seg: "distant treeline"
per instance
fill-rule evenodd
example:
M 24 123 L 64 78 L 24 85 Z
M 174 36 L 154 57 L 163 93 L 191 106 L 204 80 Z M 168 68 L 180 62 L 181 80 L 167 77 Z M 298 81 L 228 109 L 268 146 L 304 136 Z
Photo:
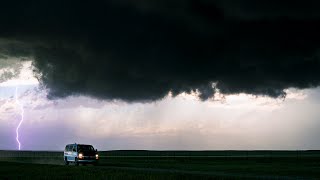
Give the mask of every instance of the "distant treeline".
M 231 150 L 221 151 L 159 151 L 137 150 L 116 150 L 112 151 L 100 151 L 99 153 L 100 157 L 130 157 L 128 156 L 137 157 L 146 157 L 144 156 L 151 157 L 320 157 L 320 150 L 308 150 L 286 151 L 277 151 L 263 150 L 241 151 L 235 151 Z M 63 151 L 0 151 L 0 158 L 3 157 L 63 157 Z
M 61 151 L 6 151 L 0 150 L 0 158 L 20 157 L 63 157 L 63 152 Z

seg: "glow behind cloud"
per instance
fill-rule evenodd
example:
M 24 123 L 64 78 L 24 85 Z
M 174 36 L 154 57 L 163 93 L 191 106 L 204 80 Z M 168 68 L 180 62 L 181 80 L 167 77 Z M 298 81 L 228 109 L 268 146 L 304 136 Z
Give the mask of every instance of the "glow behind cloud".
M 7 80 L 1 83 L 0 82 L 0 87 L 8 87 L 19 86 L 34 85 L 38 85 L 39 83 L 39 82 L 34 76 L 32 70 L 32 61 L 27 61 L 22 63 L 22 67 L 20 71 L 20 73 L 17 77 L 10 79 Z

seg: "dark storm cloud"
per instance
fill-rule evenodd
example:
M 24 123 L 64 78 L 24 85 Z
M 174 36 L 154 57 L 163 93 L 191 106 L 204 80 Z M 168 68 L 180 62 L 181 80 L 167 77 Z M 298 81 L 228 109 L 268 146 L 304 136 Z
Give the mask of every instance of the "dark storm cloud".
M 174 95 L 184 92 L 199 91 L 202 99 L 212 97 L 217 87 L 223 94 L 244 93 L 277 97 L 286 95 L 283 90 L 290 87 L 303 88 L 318 86 L 320 82 L 319 60 L 320 34 L 320 17 L 319 4 L 307 0 L 300 2 L 267 0 L 258 1 L 250 0 L 238 1 L 234 0 L 218 1 L 203 0 L 151 1 L 143 0 L 95 1 L 60 1 L 8 1 L 0 6 L 0 37 L 18 46 L 6 46 L 2 44 L 0 48 L 11 54 L 31 55 L 35 58 L 34 65 L 43 84 L 50 89 L 50 97 L 63 97 L 73 94 L 82 94 L 105 99 L 120 99 L 131 101 L 158 100 L 171 91 Z M 218 82 L 213 89 L 212 82 Z

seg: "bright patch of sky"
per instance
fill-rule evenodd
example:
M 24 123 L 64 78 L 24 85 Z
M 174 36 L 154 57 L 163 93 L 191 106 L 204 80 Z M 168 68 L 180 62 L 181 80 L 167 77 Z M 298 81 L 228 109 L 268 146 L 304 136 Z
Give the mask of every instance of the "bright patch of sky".
M 0 81 L 0 99 L 3 98 L 9 98 L 9 97 L 14 95 L 14 91 L 16 87 L 19 89 L 19 92 L 24 92 L 33 88 L 37 87 L 39 83 L 37 79 L 34 77 L 32 69 L 32 61 L 25 61 L 21 62 L 20 60 L 19 64 L 9 65 L 2 63 L 0 67 L 0 77 L 2 77 L 2 81 Z M 5 79 L 5 74 L 9 74 L 9 79 Z M 19 60 L 13 59 L 12 62 L 16 62 Z M 7 61 L 9 60 L 2 60 L 2 62 Z

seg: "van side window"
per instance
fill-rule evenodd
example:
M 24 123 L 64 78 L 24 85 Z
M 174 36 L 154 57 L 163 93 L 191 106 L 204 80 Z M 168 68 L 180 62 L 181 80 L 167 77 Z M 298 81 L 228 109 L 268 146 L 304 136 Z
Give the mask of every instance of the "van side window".
M 76 152 L 76 145 L 73 145 L 71 151 Z
M 72 149 L 70 145 L 68 145 L 67 151 L 71 151 Z
M 65 148 L 65 151 L 68 151 L 68 144 Z

